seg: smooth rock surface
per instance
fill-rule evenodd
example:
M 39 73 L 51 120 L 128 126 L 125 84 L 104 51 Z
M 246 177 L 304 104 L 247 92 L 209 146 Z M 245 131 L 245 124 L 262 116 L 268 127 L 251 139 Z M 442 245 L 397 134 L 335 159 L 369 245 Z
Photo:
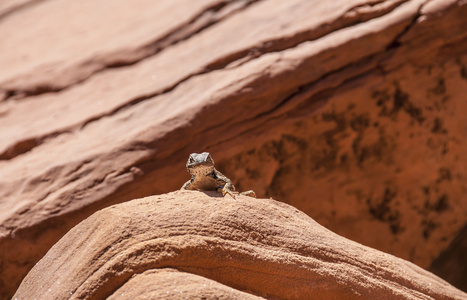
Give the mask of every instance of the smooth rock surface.
M 332 233 L 295 208 L 277 201 L 239 196 L 235 199 L 215 192 L 179 191 L 172 193 L 138 199 L 104 209 L 95 213 L 72 229 L 38 262 L 25 278 L 14 297 L 18 299 L 121 299 L 142 299 L 145 295 L 160 298 L 177 298 L 194 297 L 251 299 L 261 297 L 277 299 L 465 299 L 467 295 L 430 273 L 411 263 L 354 242 Z M 246 296 L 245 292 L 258 297 Z
M 133 275 L 131 279 L 111 295 L 107 299 L 178 299 L 263 299 L 262 297 L 258 297 L 221 284 L 217 282 L 204 277 L 185 272 L 180 272 L 173 269 L 164 268 L 162 269 L 152 269 L 139 274 Z
M 311 1 L 299 0 L 225 1 L 219 0 L 135 1 L 86 0 L 75 2 L 52 0 L 21 0 L 0 3 L 0 35 L 5 46 L 0 57 L 0 271 L 0 298 L 9 299 L 29 270 L 67 231 L 100 208 L 132 199 L 177 190 L 189 178 L 184 166 L 189 153 L 210 151 L 218 169 L 231 179 L 239 190 L 254 189 L 260 197 L 275 197 L 300 209 L 326 227 L 346 237 L 429 268 L 454 243 L 467 223 L 466 125 L 467 55 L 467 2 L 459 0 L 365 0 Z M 450 280 L 465 290 L 465 265 L 449 271 Z M 443 270 L 443 266 L 433 265 L 431 271 Z

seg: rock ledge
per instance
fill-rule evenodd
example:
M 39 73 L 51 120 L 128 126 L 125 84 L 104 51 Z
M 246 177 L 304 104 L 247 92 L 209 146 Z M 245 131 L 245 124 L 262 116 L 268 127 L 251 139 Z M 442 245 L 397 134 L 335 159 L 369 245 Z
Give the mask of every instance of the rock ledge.
M 303 299 L 312 297 L 316 299 L 430 299 L 465 299 L 467 295 L 434 275 L 406 261 L 348 240 L 324 228 L 302 212 L 286 204 L 268 199 L 257 199 L 241 196 L 236 199 L 214 193 L 190 191 L 178 191 L 167 194 L 148 197 L 112 206 L 97 212 L 72 229 L 41 259 L 25 278 L 13 298 L 22 299 L 86 299 L 154 297 L 203 297 Z

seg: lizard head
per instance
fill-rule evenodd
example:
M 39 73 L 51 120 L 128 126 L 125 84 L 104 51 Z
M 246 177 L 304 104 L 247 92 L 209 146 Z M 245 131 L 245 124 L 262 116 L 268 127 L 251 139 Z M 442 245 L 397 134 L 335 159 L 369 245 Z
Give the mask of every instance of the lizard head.
M 190 154 L 189 158 L 186 165 L 188 172 L 192 175 L 205 175 L 210 173 L 215 170 L 214 169 L 214 162 L 212 158 L 208 152 L 204 152 L 200 154 L 194 153 Z

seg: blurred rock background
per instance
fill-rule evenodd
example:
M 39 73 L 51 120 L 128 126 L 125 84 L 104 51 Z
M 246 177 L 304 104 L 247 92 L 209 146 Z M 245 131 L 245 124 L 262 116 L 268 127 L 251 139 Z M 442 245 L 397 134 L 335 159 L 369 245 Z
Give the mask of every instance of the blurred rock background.
M 467 107 L 467 2 L 459 0 L 355 0 L 351 1 L 261 0 L 220 0 L 114 1 L 5 0 L 0 5 L 0 251 L 0 298 L 10 298 L 28 271 L 68 230 L 99 209 L 135 198 L 177 190 L 189 177 L 184 166 L 189 153 L 210 151 L 218 169 L 232 179 L 238 190 L 254 189 L 261 198 L 271 197 L 299 208 L 322 225 L 342 236 L 411 261 L 466 291 L 467 205 L 466 199 Z

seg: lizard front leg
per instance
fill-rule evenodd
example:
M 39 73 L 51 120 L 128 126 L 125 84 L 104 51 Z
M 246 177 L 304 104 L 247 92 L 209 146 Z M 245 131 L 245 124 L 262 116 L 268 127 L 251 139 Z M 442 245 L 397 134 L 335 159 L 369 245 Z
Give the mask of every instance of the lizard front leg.
M 235 200 L 235 195 L 238 195 L 239 193 L 235 191 L 235 188 L 230 179 L 229 179 L 221 173 L 220 172 L 216 170 L 216 176 L 221 184 L 217 189 L 217 191 L 221 192 L 224 196 L 227 194 L 231 195 Z
M 189 180 L 182 186 L 180 190 L 189 190 L 190 188 L 191 182 L 192 184 L 192 179 Z
M 233 191 L 227 188 L 221 186 L 221 187 L 218 188 L 218 191 L 222 193 L 224 197 L 227 193 L 228 194 L 234 198 L 235 200 L 235 195 L 236 195 L 240 194 L 236 191 Z

